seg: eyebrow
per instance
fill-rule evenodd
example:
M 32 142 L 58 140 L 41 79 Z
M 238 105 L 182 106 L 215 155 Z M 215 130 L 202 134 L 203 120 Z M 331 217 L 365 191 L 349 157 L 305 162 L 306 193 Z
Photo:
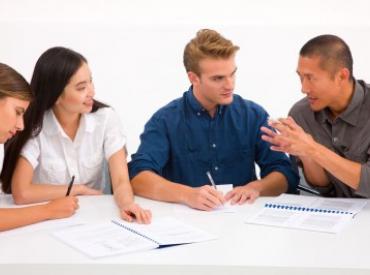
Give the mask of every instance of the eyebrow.
M 215 75 L 211 77 L 217 77 L 215 78 L 220 77 L 225 77 L 225 75 Z M 235 74 L 238 68 L 236 67 L 230 75 L 231 75 Z
M 79 83 L 75 84 L 75 86 L 84 85 L 82 84 L 86 84 L 89 82 L 87 81 L 80 81 L 82 82 L 77 82 Z
M 16 107 L 17 112 L 18 111 L 22 111 L 20 112 L 25 113 L 25 109 L 22 107 Z

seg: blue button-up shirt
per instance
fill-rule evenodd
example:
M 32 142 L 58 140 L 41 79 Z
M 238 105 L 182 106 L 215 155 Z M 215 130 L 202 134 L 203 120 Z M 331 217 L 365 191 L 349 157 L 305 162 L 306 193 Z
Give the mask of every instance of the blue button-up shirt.
M 255 162 L 259 165 L 261 178 L 274 171 L 280 172 L 287 178 L 290 192 L 294 192 L 299 179 L 288 158 L 285 154 L 270 150 L 270 145 L 261 139 L 260 126 L 267 126 L 268 113 L 262 107 L 251 101 L 246 100 L 235 94 L 232 104 L 224 106 L 219 106 L 213 119 L 196 99 L 193 94 L 192 87 L 182 97 L 171 102 L 156 112 L 146 124 L 137 153 L 132 155 L 132 160 L 129 164 L 130 179 L 134 177 L 140 172 L 146 170 L 152 171 L 171 181 L 194 187 L 210 184 L 205 172 L 210 171 L 216 184 L 232 184 L 236 186 L 241 186 L 256 179 Z

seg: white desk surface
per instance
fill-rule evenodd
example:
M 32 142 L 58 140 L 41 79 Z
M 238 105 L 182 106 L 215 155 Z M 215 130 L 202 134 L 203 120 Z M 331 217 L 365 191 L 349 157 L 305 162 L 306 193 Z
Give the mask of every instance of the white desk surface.
M 177 246 L 93 260 L 58 240 L 49 233 L 76 222 L 101 222 L 117 215 L 118 211 L 111 195 L 79 197 L 80 209 L 72 218 L 46 222 L 0 233 L 0 274 L 114 274 L 234 274 L 314 274 L 370 274 L 370 203 L 340 234 L 331 234 L 249 224 L 244 223 L 244 219 L 259 209 L 266 201 L 272 199 L 267 197 L 259 198 L 255 204 L 242 206 L 237 213 L 214 213 L 202 212 L 186 213 L 175 210 L 175 205 L 136 197 L 136 201 L 143 206 L 152 210 L 153 218 L 165 215 L 169 215 L 219 236 L 218 240 L 201 243 Z M 12 202 L 11 197 L 0 195 L 0 207 L 8 207 Z

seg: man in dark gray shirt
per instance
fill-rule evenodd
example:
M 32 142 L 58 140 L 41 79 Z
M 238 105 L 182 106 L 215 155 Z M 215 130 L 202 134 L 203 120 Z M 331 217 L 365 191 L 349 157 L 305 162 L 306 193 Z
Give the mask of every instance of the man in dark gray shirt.
M 264 133 L 262 139 L 271 143 L 273 150 L 286 152 L 295 157 L 302 168 L 307 182 L 324 195 L 342 197 L 370 197 L 370 86 L 361 81 L 354 78 L 352 72 L 352 56 L 348 45 L 339 37 L 332 35 L 321 35 L 310 40 L 301 48 L 297 71 L 301 81 L 302 92 L 307 96 L 295 104 L 290 111 L 288 118 L 268 122 L 271 126 L 278 131 L 274 132 L 265 127 L 261 129 Z

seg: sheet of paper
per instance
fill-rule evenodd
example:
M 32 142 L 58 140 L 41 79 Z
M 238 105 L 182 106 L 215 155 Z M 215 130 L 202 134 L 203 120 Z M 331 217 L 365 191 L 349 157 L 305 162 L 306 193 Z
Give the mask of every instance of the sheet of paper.
M 327 198 L 308 196 L 283 194 L 265 205 L 260 211 L 250 217 L 245 221 L 248 223 L 287 227 L 292 228 L 334 233 L 340 232 L 344 227 L 350 223 L 355 214 L 359 212 L 366 204 L 365 200 L 338 198 Z
M 147 237 L 155 241 L 161 245 L 169 245 L 190 243 L 201 242 L 215 239 L 218 238 L 214 235 L 197 228 L 178 220 L 171 217 L 164 217 L 162 218 L 153 219 L 151 224 L 147 224 L 129 223 L 122 220 L 114 220 L 120 223 L 124 226 L 133 230 L 138 233 Z
M 76 249 L 93 258 L 108 256 L 119 254 L 145 250 L 156 248 L 157 244 L 129 231 L 122 228 L 110 222 L 105 223 L 84 225 L 80 225 L 61 230 L 53 233 L 53 235 L 64 242 L 68 245 Z

